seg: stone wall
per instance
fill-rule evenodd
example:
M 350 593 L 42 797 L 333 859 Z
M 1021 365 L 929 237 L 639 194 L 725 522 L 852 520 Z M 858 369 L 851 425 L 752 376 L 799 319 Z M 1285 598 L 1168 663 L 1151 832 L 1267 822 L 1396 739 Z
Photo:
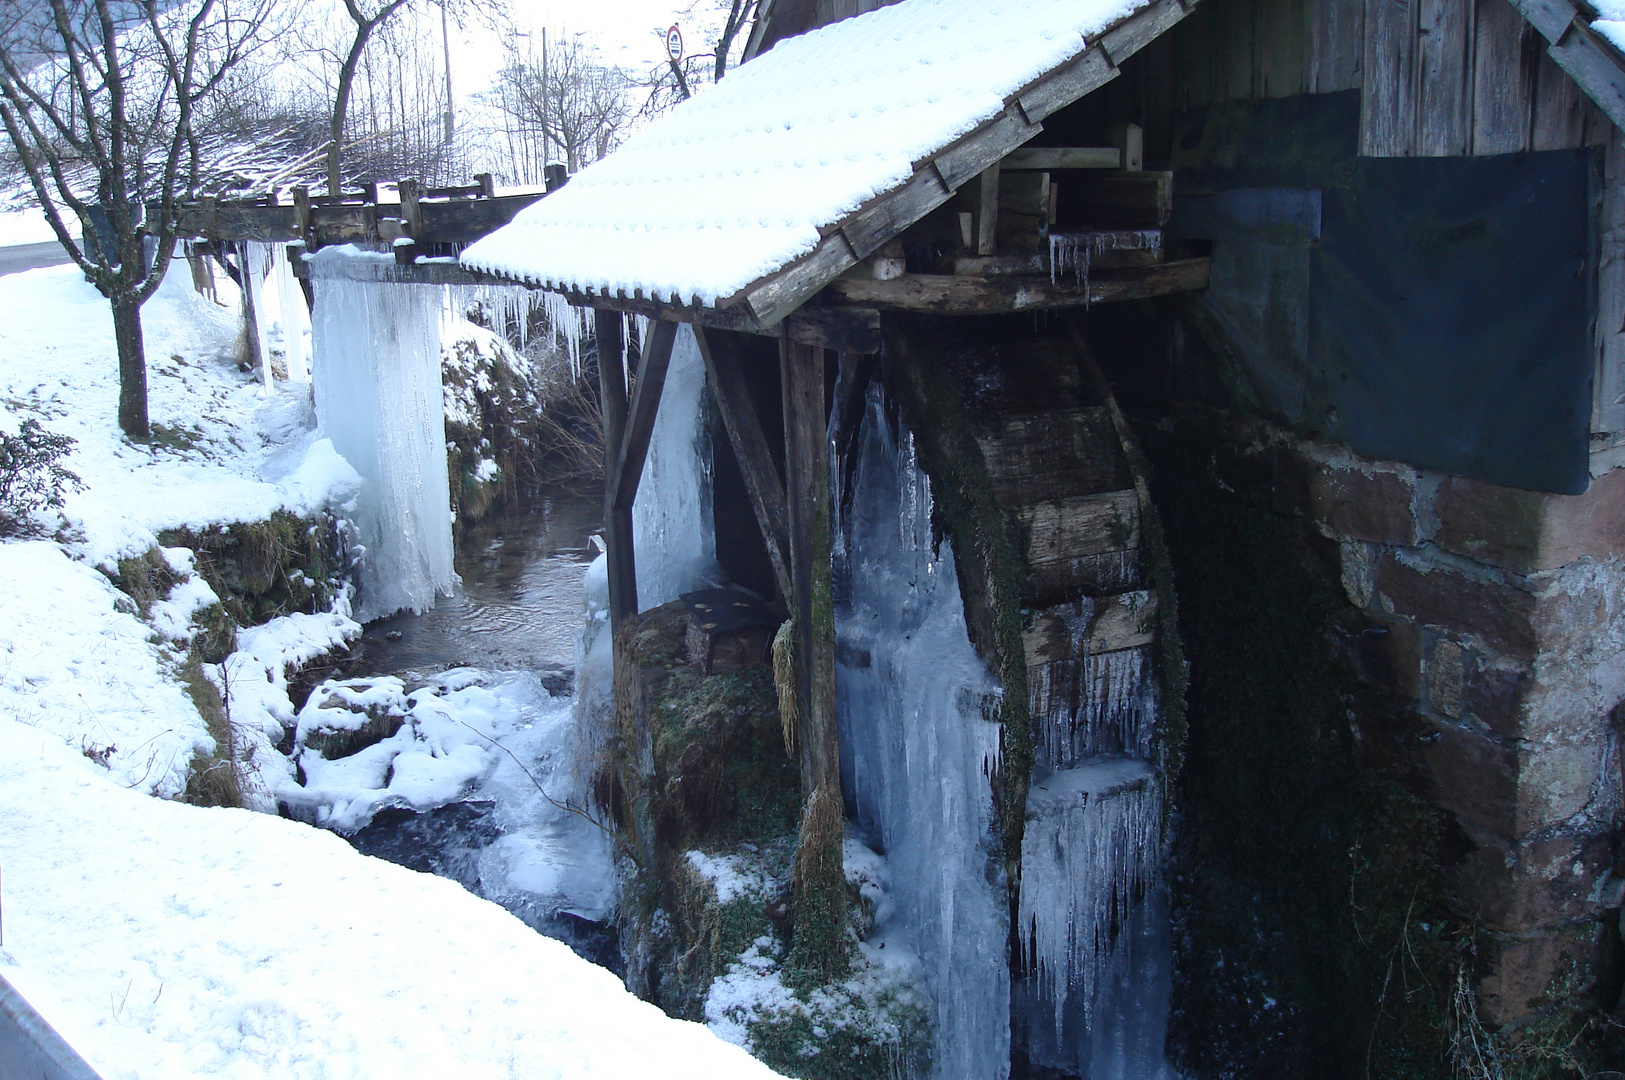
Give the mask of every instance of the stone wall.
M 1545 495 L 1440 475 L 1398 464 L 1364 459 L 1339 446 L 1274 435 L 1276 510 L 1301 516 L 1339 547 L 1342 585 L 1349 601 L 1371 621 L 1346 644 L 1345 659 L 1358 676 L 1413 707 L 1423 726 L 1404 751 L 1427 779 L 1432 797 L 1459 827 L 1458 844 L 1444 857 L 1445 895 L 1455 913 L 1475 926 L 1479 1016 L 1491 1024 L 1517 1024 L 1557 1005 L 1613 993 L 1624 877 L 1620 862 L 1621 763 L 1620 726 L 1625 698 L 1625 468 L 1603 473 L 1583 496 Z

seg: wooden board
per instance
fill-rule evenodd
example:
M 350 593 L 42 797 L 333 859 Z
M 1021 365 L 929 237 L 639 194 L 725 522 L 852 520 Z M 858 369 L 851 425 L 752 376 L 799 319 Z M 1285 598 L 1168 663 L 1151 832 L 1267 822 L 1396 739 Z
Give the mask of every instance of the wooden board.
M 1087 600 L 1087 617 L 1083 612 L 1084 604 L 1070 604 L 1040 612 L 1023 635 L 1027 663 L 1030 668 L 1059 661 L 1076 660 L 1082 655 L 1146 646 L 1154 642 L 1157 612 L 1155 594 L 1147 589 Z
M 1360 87 L 1362 76 L 1364 20 L 1364 0 L 1311 0 L 1307 89 L 1313 93 L 1329 93 Z
M 1473 24 L 1471 7 L 1462 0 L 1416 0 L 1418 24 L 1416 50 L 1418 87 L 1416 93 L 1416 154 L 1424 156 L 1459 156 L 1468 153 L 1471 143 L 1471 64 Z
M 1050 171 L 1066 169 L 1118 169 L 1121 164 L 1122 152 L 1116 147 L 1021 147 L 1011 152 L 1001 163 L 1003 171 Z
M 1413 76 L 1417 36 L 1417 0 L 1366 0 L 1363 62 L 1360 154 L 1374 157 L 1407 156 L 1413 152 L 1416 121 L 1416 82 Z
M 1013 509 L 1048 498 L 1120 490 L 1129 483 L 1109 415 L 1103 407 L 1065 409 L 1005 417 L 996 431 L 979 435 L 977 441 L 990 478 L 993 495 L 1001 505 Z
M 1472 78 L 1473 114 L 1470 148 L 1475 156 L 1518 152 L 1528 149 L 1531 103 L 1532 50 L 1528 38 L 1534 32 L 1515 7 L 1503 0 L 1476 0 L 1474 58 Z
M 1124 270 L 1092 277 L 1085 288 L 1067 279 L 1029 278 L 1014 276 L 978 278 L 949 275 L 911 275 L 885 282 L 836 280 L 826 290 L 832 301 L 885 310 L 901 310 L 948 314 L 986 314 L 1085 306 L 1207 288 L 1210 264 L 1209 258 L 1179 260 L 1148 268 Z
M 1140 523 L 1137 491 L 1129 489 L 1105 494 L 1070 496 L 1026 505 L 1016 512 L 1025 533 L 1024 554 L 1030 566 L 1065 565 L 1076 559 L 1110 552 L 1137 549 L 1140 541 Z

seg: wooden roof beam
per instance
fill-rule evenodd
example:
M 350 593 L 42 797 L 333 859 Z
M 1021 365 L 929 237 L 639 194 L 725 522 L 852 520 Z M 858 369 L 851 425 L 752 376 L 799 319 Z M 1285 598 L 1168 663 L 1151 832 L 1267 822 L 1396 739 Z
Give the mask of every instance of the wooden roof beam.
M 958 275 L 906 275 L 886 281 L 840 279 L 830 284 L 826 293 L 831 302 L 858 304 L 868 308 L 948 315 L 995 314 L 1021 311 L 1072 308 L 1205 289 L 1209 283 L 1210 258 L 1192 258 L 1094 276 L 1080 283 L 1064 275 L 1058 279 L 1012 275 L 981 277 Z

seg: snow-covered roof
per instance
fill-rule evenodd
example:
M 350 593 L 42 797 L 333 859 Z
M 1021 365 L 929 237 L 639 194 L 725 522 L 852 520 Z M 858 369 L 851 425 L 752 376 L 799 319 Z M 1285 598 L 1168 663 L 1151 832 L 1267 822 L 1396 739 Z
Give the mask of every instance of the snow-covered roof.
M 934 170 L 935 191 L 910 200 L 907 214 L 886 214 L 891 236 L 945 200 L 953 189 L 1041 130 L 1038 120 L 1116 75 L 1116 64 L 1180 18 L 1186 9 L 1175 0 L 907 0 L 784 41 L 630 138 L 621 148 L 462 253 L 465 266 L 565 292 L 644 298 L 673 304 L 719 306 L 746 301 L 755 317 L 770 324 L 889 237 L 870 227 L 854 238 L 851 220 Z M 807 268 L 793 286 L 755 296 L 765 280 L 799 263 Z M 943 160 L 992 126 L 1000 129 L 974 154 Z

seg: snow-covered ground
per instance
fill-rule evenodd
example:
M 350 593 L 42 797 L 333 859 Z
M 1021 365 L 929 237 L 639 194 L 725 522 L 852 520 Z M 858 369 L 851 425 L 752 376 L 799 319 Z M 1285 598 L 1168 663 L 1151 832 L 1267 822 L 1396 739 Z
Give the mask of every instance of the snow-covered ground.
M 313 430 L 308 383 L 281 383 L 270 392 L 235 365 L 239 324 L 229 282 L 221 281 L 224 306 L 193 294 L 182 265 L 144 310 L 155 444 L 130 445 L 115 428 L 117 382 L 109 307 L 70 266 L 0 278 L 0 431 L 31 419 L 78 441 L 66 463 L 85 480 L 35 539 L 0 542 L 0 838 L 5 934 L 0 970 L 110 1078 L 772 1076 L 738 1049 L 635 1000 L 613 978 L 458 885 L 365 857 L 328 832 L 266 813 L 198 808 L 169 800 L 183 789 L 194 752 L 214 744 L 179 675 L 194 612 L 217 600 L 182 547 L 158 551 L 176 585 L 144 613 L 107 579 L 119 560 L 151 553 L 162 530 L 261 520 L 276 510 L 342 509 L 356 492 L 356 474 Z M 572 903 L 585 918 L 603 917 L 602 868 L 566 857 L 590 849 L 565 834 L 594 829 L 541 794 L 568 739 L 569 707 L 524 677 L 448 672 L 413 690 L 396 686 L 402 729 L 370 751 L 379 775 L 336 777 L 329 762 L 311 756 L 303 787 L 273 743 L 297 718 L 286 693 L 287 663 L 310 659 L 360 630 L 342 611 L 284 617 L 244 632 L 224 666 L 234 726 L 258 757 L 249 799 L 265 810 L 303 793 L 310 809 L 357 824 L 383 805 L 429 806 L 475 783 L 502 804 L 512 826 L 488 852 L 501 887 Z M 316 692 L 305 712 L 317 727 L 341 690 Z

